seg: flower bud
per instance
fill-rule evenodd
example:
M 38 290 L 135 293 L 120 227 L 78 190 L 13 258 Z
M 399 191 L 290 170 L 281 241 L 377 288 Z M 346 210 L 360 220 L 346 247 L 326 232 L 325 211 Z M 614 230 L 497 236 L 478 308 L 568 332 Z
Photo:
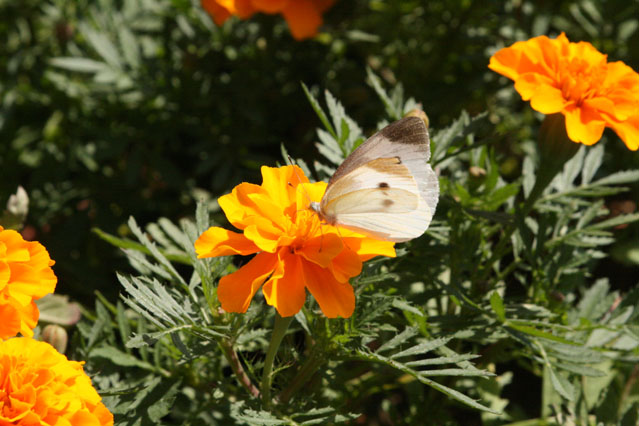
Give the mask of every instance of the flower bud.
M 414 116 L 423 120 L 427 129 L 429 126 L 429 119 L 426 113 L 422 110 L 418 108 L 415 108 L 407 113 L 405 116 L 406 117 Z
M 41 337 L 42 341 L 46 342 L 52 345 L 59 353 L 63 354 L 65 353 L 68 341 L 68 335 L 66 330 L 62 327 L 54 324 L 50 324 L 45 326 L 42 332 Z

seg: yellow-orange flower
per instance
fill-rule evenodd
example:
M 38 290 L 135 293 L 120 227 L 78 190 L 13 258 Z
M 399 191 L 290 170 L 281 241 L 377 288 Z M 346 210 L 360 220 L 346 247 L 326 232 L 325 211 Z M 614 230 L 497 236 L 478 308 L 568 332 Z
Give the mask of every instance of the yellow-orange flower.
M 216 24 L 220 25 L 233 15 L 245 20 L 257 12 L 272 14 L 282 13 L 287 22 L 294 38 L 298 40 L 309 38 L 317 34 L 317 30 L 322 23 L 322 13 L 332 5 L 335 0 L 201 0 L 202 5 L 212 17 Z
M 54 263 L 46 250 L 39 242 L 26 242 L 18 232 L 11 230 L 4 230 L 0 225 L 0 340 L 15 336 L 19 332 L 25 336 L 31 337 L 39 316 L 39 311 L 34 301 L 54 291 L 57 281 L 51 267 Z
M 89 378 L 83 371 L 82 363 L 69 360 L 47 343 L 29 338 L 19 337 L 0 342 L 0 425 L 18 425 L 23 426 L 50 425 L 63 426 L 86 425 L 96 426 L 113 425 L 113 417 L 101 401 L 100 397 L 93 387 Z
M 544 114 L 562 113 L 565 117 L 567 134 L 572 141 L 589 145 L 593 144 L 600 140 L 605 127 L 611 127 L 631 150 L 637 150 L 639 146 L 639 74 L 621 61 L 607 63 L 607 56 L 599 52 L 588 42 L 571 43 L 563 33 L 555 39 L 539 36 L 526 41 L 518 42 L 509 47 L 501 49 L 491 57 L 489 68 L 515 81 L 515 88 L 525 101 L 530 100 L 532 108 Z
M 321 223 L 317 215 L 309 209 L 310 201 L 319 201 L 326 188 L 326 182 L 310 183 L 298 166 L 286 166 L 279 168 L 262 167 L 263 185 L 243 183 L 235 187 L 231 193 L 220 197 L 218 201 L 231 224 L 244 232 L 238 233 L 218 227 L 212 227 L 202 234 L 194 244 L 199 258 L 239 254 L 244 255 L 257 254 L 236 272 L 221 278 L 218 288 L 218 297 L 224 310 L 231 312 L 246 312 L 255 293 L 261 287 L 267 303 L 275 307 L 281 316 L 292 316 L 300 310 L 306 299 L 305 287 L 312 294 L 327 317 L 351 317 L 355 304 L 355 297 L 349 279 L 360 274 L 363 262 L 379 255 L 395 257 L 394 243 L 375 240 L 351 231 Z

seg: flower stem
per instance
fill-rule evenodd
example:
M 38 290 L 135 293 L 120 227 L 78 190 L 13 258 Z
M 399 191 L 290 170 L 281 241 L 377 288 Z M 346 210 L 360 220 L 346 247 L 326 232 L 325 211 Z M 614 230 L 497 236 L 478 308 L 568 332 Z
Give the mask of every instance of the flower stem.
M 226 340 L 220 340 L 219 344 L 222 349 L 225 356 L 238 380 L 247 390 L 252 396 L 258 398 L 260 395 L 260 391 L 253 383 L 250 378 L 246 373 L 237 355 L 230 342 Z
M 274 326 L 268 350 L 266 355 L 262 377 L 261 390 L 263 405 L 267 408 L 270 406 L 271 402 L 272 371 L 275 358 L 282 340 L 288 328 L 294 317 L 281 317 L 278 313 L 276 316 Z

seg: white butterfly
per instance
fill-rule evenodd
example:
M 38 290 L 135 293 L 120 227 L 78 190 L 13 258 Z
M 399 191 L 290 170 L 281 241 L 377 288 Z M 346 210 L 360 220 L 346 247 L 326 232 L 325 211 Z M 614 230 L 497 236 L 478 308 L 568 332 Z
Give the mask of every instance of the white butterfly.
M 423 120 L 416 117 L 406 117 L 391 124 L 372 136 L 347 157 L 334 173 L 320 202 L 311 202 L 310 208 L 329 224 L 346 228 L 380 240 L 399 242 L 410 240 L 423 234 L 431 222 L 439 197 L 438 178 L 428 163 L 430 157 L 429 136 Z

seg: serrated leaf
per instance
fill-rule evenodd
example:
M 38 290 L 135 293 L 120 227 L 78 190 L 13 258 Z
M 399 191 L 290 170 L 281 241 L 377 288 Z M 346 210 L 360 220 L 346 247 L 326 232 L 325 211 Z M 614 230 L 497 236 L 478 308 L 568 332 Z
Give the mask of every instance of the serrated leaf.
M 338 137 L 335 130 L 331 124 L 323 110 L 316 99 L 310 92 L 307 86 L 303 83 L 301 83 L 304 92 L 311 106 L 328 132 L 332 135 L 336 141 Z
M 597 223 L 588 227 L 587 229 L 592 230 L 609 228 L 624 224 L 627 224 L 639 221 L 639 213 L 634 213 L 632 214 L 627 214 L 619 215 L 614 217 Z
M 402 357 L 416 355 L 424 354 L 447 344 L 453 337 L 443 337 L 434 339 L 427 342 L 421 343 L 403 351 L 394 354 L 389 358 L 396 359 Z
M 143 346 L 151 346 L 153 345 L 164 336 L 178 331 L 193 328 L 189 325 L 182 325 L 174 327 L 168 329 L 156 332 L 148 333 L 136 334 L 126 342 L 126 348 L 139 348 Z
M 460 355 L 450 356 L 424 359 L 420 360 L 406 362 L 405 365 L 411 367 L 415 367 L 431 365 L 437 365 L 453 363 L 459 363 L 480 357 L 480 355 L 470 354 L 462 354 Z
M 156 370 L 154 366 L 131 355 L 121 351 L 114 347 L 106 346 L 94 349 L 90 353 L 90 357 L 98 357 L 107 359 L 114 364 L 123 367 L 137 367 L 145 370 L 152 371 Z
M 555 367 L 577 374 L 590 377 L 604 377 L 607 373 L 601 371 L 583 364 L 573 363 L 564 361 L 562 362 L 558 362 L 552 363 Z
M 554 390 L 567 400 L 572 401 L 573 399 L 574 388 L 565 378 L 556 373 L 554 369 L 550 366 L 546 366 L 549 372 L 549 374 Z
M 406 341 L 410 340 L 413 337 L 418 334 L 418 330 L 414 327 L 408 327 L 397 335 L 388 341 L 383 344 L 378 348 L 376 352 L 381 353 L 395 348 Z
M 577 306 L 578 312 L 580 317 L 592 320 L 596 320 L 608 309 L 609 305 L 602 305 L 602 301 L 606 298 L 610 287 L 607 279 L 599 279 L 585 291 L 581 300 Z
M 199 199 L 196 205 L 196 222 L 197 230 L 200 235 L 204 232 L 209 228 L 209 213 L 208 208 L 206 203 Z
M 424 313 L 404 299 L 402 298 L 397 298 L 392 301 L 392 306 L 403 311 L 409 312 L 414 314 L 420 317 L 424 317 Z
M 584 185 L 589 184 L 600 166 L 603 159 L 604 152 L 604 148 L 603 144 L 598 144 L 593 147 L 590 147 L 584 161 L 583 168 L 581 172 L 581 177 L 582 179 L 581 184 Z
M 460 392 L 425 377 L 420 374 L 420 372 L 412 369 L 399 362 L 386 358 L 375 353 L 368 353 L 359 351 L 358 354 L 364 359 L 381 363 L 389 366 L 412 376 L 422 383 L 427 385 L 462 403 L 478 410 L 490 412 L 498 415 L 499 413 L 481 404 Z
M 630 170 L 626 171 L 622 171 L 611 174 L 590 184 L 595 185 L 601 186 L 606 185 L 613 185 L 629 183 L 636 183 L 639 179 L 639 170 Z
M 181 284 L 185 287 L 188 287 L 184 280 L 165 256 L 160 252 L 155 244 L 148 240 L 148 239 L 137 225 L 135 219 L 131 216 L 127 223 L 131 230 L 138 239 L 150 252 L 153 257 Z
M 387 93 L 383 87 L 381 81 L 378 76 L 374 74 L 370 68 L 366 68 L 367 76 L 367 81 L 377 94 L 380 99 L 384 105 L 388 116 L 394 120 L 400 119 L 402 111 L 397 109 L 393 100 L 389 97 Z

